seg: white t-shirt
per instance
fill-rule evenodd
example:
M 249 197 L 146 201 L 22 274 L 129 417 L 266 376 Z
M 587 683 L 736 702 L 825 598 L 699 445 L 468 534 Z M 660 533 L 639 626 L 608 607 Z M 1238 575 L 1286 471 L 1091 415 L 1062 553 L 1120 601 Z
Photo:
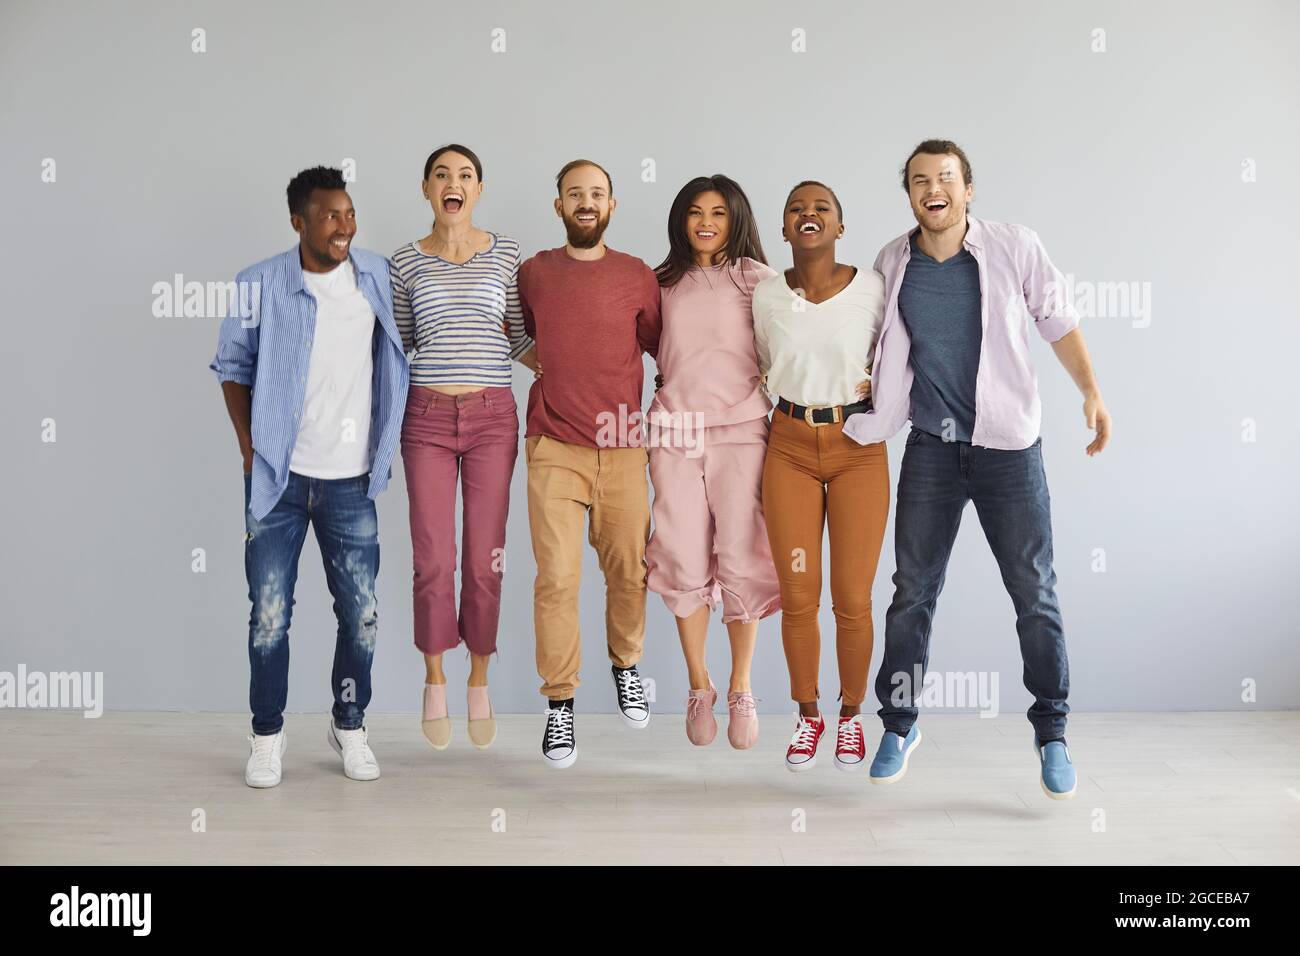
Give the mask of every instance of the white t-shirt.
M 357 477 L 370 469 L 370 437 L 373 363 L 372 347 L 376 318 L 368 300 L 358 288 L 354 267 L 349 259 L 327 273 L 303 272 L 304 284 L 316 300 L 316 321 L 299 429 L 290 462 L 290 471 L 309 477 L 329 479 Z
M 851 404 L 861 400 L 855 388 L 868 377 L 867 367 L 871 364 L 884 313 L 884 279 L 871 268 L 860 268 L 846 287 L 822 303 L 813 303 L 793 293 L 782 271 L 761 281 L 755 287 L 752 300 L 756 353 L 769 393 L 801 405 L 826 406 Z

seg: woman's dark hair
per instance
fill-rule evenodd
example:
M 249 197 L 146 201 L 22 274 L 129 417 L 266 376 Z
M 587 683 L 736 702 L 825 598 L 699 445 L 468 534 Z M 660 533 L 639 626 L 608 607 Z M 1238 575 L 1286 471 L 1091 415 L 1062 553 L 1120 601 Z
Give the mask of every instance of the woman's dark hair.
M 725 175 L 716 175 L 692 179 L 679 191 L 670 208 L 667 229 L 670 248 L 665 259 L 654 271 L 661 287 L 673 287 L 695 266 L 695 257 L 686 232 L 687 215 L 691 206 L 702 193 L 715 191 L 721 194 L 727 207 L 729 219 L 728 239 L 722 254 L 727 264 L 735 264 L 745 257 L 766 264 L 756 223 L 749 200 L 739 184 Z
M 842 224 L 844 220 L 842 207 L 835 193 L 830 187 L 819 181 L 809 180 L 804 180 L 795 185 L 790 191 L 785 202 L 785 206 L 789 205 L 790 199 L 796 191 L 806 186 L 816 186 L 824 189 L 830 194 L 836 208 L 838 218 Z
M 428 157 L 424 166 L 423 179 L 427 181 L 438 157 L 449 152 L 455 152 L 465 156 L 472 163 L 479 181 L 483 181 L 483 174 L 481 161 L 473 151 L 462 145 L 453 143 L 444 145 L 433 151 Z

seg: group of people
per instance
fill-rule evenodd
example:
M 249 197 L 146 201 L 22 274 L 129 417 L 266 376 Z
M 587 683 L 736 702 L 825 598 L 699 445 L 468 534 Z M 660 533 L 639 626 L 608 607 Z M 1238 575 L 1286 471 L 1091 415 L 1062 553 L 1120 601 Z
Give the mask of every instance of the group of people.
M 469 655 L 467 736 L 485 749 L 497 735 L 487 676 L 497 642 L 510 488 L 518 451 L 518 412 L 511 387 L 514 361 L 533 371 L 523 440 L 533 555 L 536 663 L 547 705 L 541 752 L 547 767 L 566 768 L 577 760 L 574 706 L 580 671 L 579 593 L 584 527 L 605 579 L 605 636 L 619 711 L 628 727 L 646 728 L 651 707 L 637 667 L 645 641 L 647 589 L 659 594 L 675 618 L 687 670 L 686 737 L 697 746 L 716 739 L 718 692 L 705 662 L 710 613 L 719 606 L 732 648 L 726 699 L 730 746 L 752 748 L 760 731 L 750 677 L 759 621 L 778 612 L 797 721 L 784 761 L 792 772 L 812 769 L 825 731 L 819 681 L 823 540 L 827 533 L 840 693 L 833 762 L 882 784 L 901 780 L 921 736 L 916 717 L 935 607 L 964 506 L 972 500 L 1015 610 L 1042 788 L 1053 799 L 1072 796 L 1077 778 L 1065 740 L 1069 669 L 1052 565 L 1050 509 L 1039 434 L 1041 411 L 1026 329 L 1032 321 L 1083 393 L 1091 456 L 1106 446 L 1111 426 L 1064 283 L 1033 230 L 971 217 L 973 178 L 965 152 L 948 140 L 923 141 L 902 164 L 902 183 L 918 226 L 886 245 L 869 270 L 836 261 L 845 210 L 827 184 L 803 180 L 786 196 L 781 230 L 793 263 L 779 272 L 767 263 L 749 198 L 725 175 L 694 178 L 679 191 L 668 214 L 668 254 L 656 268 L 603 242 L 616 203 L 610 174 L 593 160 L 573 160 L 557 173 L 554 206 L 567 242 L 522 261 L 518 242 L 473 221 L 484 187 L 483 164 L 469 147 L 449 143 L 428 156 L 420 185 L 434 220 L 430 233 L 385 257 L 353 246 L 357 217 L 340 171 L 316 166 L 295 176 L 287 190 L 296 247 L 241 272 L 236 283 L 258 288 L 255 310 L 235 309 L 223 321 L 213 364 L 243 454 L 252 725 L 246 783 L 267 788 L 281 781 L 291 616 L 299 555 L 310 524 L 318 540 L 338 623 L 328 737 L 350 779 L 375 780 L 380 771 L 364 727 L 377 622 L 378 530 L 375 507 L 400 443 L 408 492 L 413 561 L 414 643 L 425 659 L 422 733 L 440 751 L 453 739 L 442 655 L 464 643 Z M 861 714 L 873 645 L 872 589 L 888 517 L 891 483 L 885 442 L 911 420 L 897 491 L 895 589 L 876 689 L 884 732 L 870 763 Z M 643 352 L 657 362 L 654 399 L 643 414 Z

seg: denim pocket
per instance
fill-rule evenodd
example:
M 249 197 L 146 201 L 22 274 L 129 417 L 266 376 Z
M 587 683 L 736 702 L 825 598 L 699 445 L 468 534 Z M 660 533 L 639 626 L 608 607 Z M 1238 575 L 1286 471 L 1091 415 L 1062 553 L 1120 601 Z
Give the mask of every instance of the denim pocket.
M 918 443 L 925 433 L 914 426 L 909 433 L 906 439 L 906 447 L 909 447 Z

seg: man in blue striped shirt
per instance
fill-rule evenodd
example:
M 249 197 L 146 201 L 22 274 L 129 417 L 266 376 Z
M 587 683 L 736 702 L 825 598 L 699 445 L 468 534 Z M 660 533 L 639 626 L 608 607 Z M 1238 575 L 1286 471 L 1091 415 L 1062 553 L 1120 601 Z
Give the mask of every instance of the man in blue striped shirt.
M 300 240 L 296 247 L 242 271 L 237 278 L 238 300 L 223 321 L 212 367 L 221 385 L 243 458 L 246 532 L 245 563 L 252 609 L 249 630 L 251 732 L 246 781 L 252 787 L 272 787 L 280 783 L 288 680 L 288 634 L 298 562 L 309 524 L 315 529 L 338 622 L 332 682 L 334 701 L 328 737 L 351 779 L 372 780 L 380 775 L 362 720 L 371 695 L 370 672 L 377 627 L 375 580 L 380 559 L 374 498 L 387 486 L 405 404 L 409 372 L 393 314 L 389 264 L 382 255 L 351 247 L 356 230 L 355 211 L 340 170 L 316 167 L 298 174 L 287 187 L 290 221 Z

